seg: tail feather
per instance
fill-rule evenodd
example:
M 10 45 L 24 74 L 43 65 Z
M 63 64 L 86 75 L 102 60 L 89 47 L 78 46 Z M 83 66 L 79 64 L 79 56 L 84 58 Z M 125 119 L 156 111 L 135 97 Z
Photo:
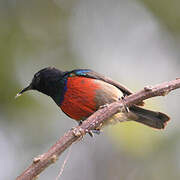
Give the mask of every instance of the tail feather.
M 137 118 L 132 120 L 135 120 L 137 122 L 142 123 L 148 126 L 158 129 L 164 129 L 167 123 L 170 119 L 166 114 L 159 112 L 158 112 L 147 110 L 143 108 L 137 107 L 139 106 L 133 105 L 135 106 L 130 107 L 130 111 L 136 114 L 137 116 Z

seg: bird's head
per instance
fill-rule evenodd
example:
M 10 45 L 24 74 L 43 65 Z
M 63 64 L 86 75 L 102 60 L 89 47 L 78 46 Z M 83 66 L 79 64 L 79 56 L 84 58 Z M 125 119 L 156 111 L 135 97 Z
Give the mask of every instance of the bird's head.
M 22 94 L 27 91 L 32 90 L 36 90 L 47 95 L 52 97 L 53 99 L 58 95 L 60 96 L 62 91 L 64 90 L 65 83 L 66 79 L 65 76 L 65 72 L 63 72 L 53 67 L 48 67 L 41 70 L 36 73 L 35 74 L 30 84 L 20 92 L 18 93 L 16 97 L 20 96 Z

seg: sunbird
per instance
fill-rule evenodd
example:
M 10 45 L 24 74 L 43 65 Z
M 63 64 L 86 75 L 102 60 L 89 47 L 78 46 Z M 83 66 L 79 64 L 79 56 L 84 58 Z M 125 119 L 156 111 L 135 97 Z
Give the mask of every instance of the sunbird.
M 77 69 L 70 71 L 62 71 L 56 68 L 52 67 L 49 67 L 42 69 L 35 74 L 30 84 L 19 93 L 16 95 L 18 96 L 27 91 L 32 90 L 36 90 L 51 97 L 54 101 L 61 109 L 63 112 L 71 118 L 77 121 L 79 124 L 91 115 L 100 108 L 108 104 L 112 103 L 132 94 L 132 92 L 127 88 L 119 83 L 96 72 L 89 69 Z M 138 104 L 130 106 L 127 111 L 118 112 L 103 123 L 102 126 L 116 122 L 129 121 L 135 121 L 156 129 L 164 129 L 166 125 L 170 118 L 165 114 L 161 112 L 157 112 L 149 110 L 142 108 L 143 102 Z M 97 128 L 98 132 L 100 129 Z

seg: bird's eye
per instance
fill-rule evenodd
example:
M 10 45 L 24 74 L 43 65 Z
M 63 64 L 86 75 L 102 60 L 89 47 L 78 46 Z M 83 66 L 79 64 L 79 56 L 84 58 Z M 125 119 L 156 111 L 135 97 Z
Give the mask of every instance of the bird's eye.
M 40 81 L 40 76 L 37 76 L 36 79 L 36 83 L 39 83 Z
M 36 79 L 40 74 L 39 72 L 34 75 Z
M 39 84 L 40 78 L 40 73 L 36 73 L 38 74 L 35 74 L 34 78 L 37 84 L 38 82 Z

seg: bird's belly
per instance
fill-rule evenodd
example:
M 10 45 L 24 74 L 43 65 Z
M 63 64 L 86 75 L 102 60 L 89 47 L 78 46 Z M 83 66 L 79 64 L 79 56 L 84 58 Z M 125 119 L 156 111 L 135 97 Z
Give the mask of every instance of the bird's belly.
M 93 113 L 101 106 L 108 103 L 111 103 L 118 100 L 122 95 L 121 91 L 119 89 L 112 85 L 100 80 L 92 79 L 84 77 L 69 77 L 67 83 L 67 89 L 64 95 L 64 99 L 60 107 L 61 107 L 62 111 L 68 115 L 70 117 L 76 120 L 82 120 L 88 117 Z

